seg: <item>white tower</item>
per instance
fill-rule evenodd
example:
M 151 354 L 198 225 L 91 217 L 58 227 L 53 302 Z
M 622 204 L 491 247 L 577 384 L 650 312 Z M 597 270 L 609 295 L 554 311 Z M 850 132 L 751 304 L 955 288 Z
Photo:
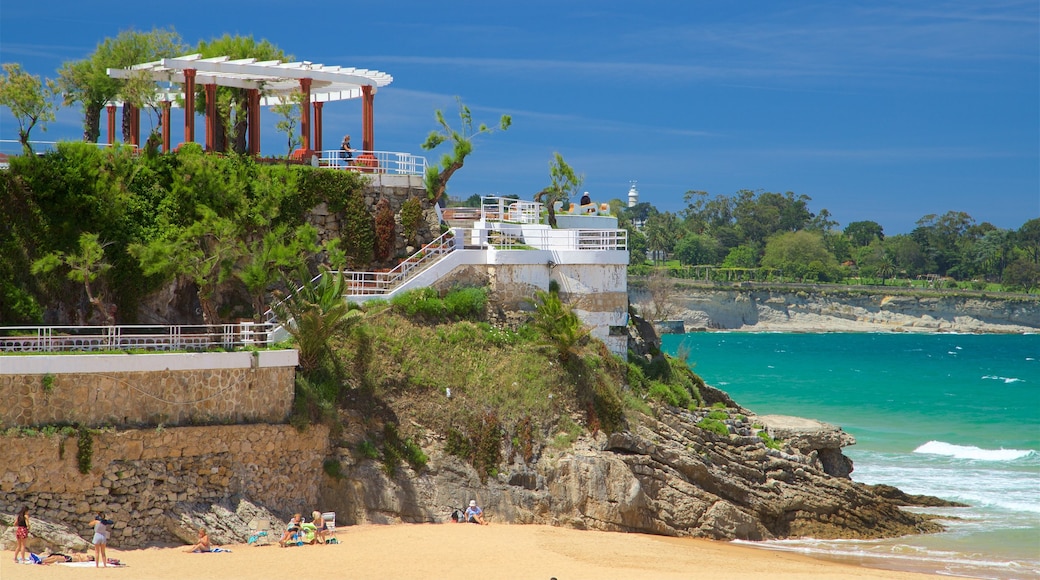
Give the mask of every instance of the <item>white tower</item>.
M 631 185 L 628 194 L 628 207 L 632 207 L 638 204 L 639 193 L 636 187 L 636 181 L 630 181 Z

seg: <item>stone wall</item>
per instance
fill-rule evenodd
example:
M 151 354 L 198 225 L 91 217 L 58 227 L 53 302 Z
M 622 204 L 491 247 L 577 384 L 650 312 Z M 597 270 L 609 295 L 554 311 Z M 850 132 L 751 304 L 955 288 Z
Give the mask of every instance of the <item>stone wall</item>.
M 111 540 L 112 547 L 127 549 L 168 542 L 184 519 L 180 515 L 213 505 L 233 505 L 237 499 L 246 498 L 279 514 L 308 513 L 317 507 L 320 482 L 324 479 L 322 464 L 328 453 L 328 429 L 317 425 L 301 433 L 287 425 L 234 425 L 102 432 L 94 436 L 92 466 L 86 475 L 78 470 L 76 436 L 4 437 L 0 443 L 0 512 L 11 514 L 26 504 L 34 518 L 65 524 L 89 539 L 91 515 L 102 509 L 116 522 Z
M 4 357 L 0 374 L 0 424 L 5 427 L 61 424 L 133 426 L 138 425 L 189 425 L 251 422 L 280 423 L 288 420 L 293 398 L 296 352 L 287 350 L 256 353 L 183 353 L 116 355 L 72 355 Z
M 363 195 L 366 208 L 374 218 L 376 214 L 376 206 L 380 200 L 386 199 L 394 213 L 396 238 L 393 256 L 409 256 L 423 245 L 430 242 L 440 235 L 439 221 L 423 187 L 392 185 L 370 184 L 364 190 Z M 342 216 L 330 210 L 326 204 L 322 203 L 312 209 L 307 219 L 309 223 L 318 229 L 320 243 L 342 236 Z M 414 196 L 420 200 L 425 217 L 417 232 L 414 240 L 406 240 L 400 214 L 403 203 Z

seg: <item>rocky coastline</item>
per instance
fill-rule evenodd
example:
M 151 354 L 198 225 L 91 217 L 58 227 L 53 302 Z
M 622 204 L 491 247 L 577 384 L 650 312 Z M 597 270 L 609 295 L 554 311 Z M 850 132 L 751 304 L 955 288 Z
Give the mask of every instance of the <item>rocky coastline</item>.
M 378 461 L 354 456 L 346 445 L 332 451 L 338 470 L 308 470 L 316 479 L 303 504 L 337 512 L 337 525 L 448 522 L 452 509 L 476 497 L 496 524 L 544 524 L 569 528 L 729 540 L 762 540 L 795 537 L 874 539 L 940 531 L 943 527 L 931 516 L 900 509 L 904 506 L 955 505 L 936 498 L 908 496 L 894 489 L 871 486 L 851 481 L 852 462 L 840 452 L 855 439 L 835 426 L 804 418 L 757 415 L 733 402 L 724 392 L 705 386 L 701 392 L 709 406 L 692 411 L 662 406 L 621 432 L 588 434 L 563 451 L 546 445 L 532 463 L 516 459 L 484 482 L 473 467 L 444 451 L 444 442 L 432 436 L 422 443 L 431 460 L 420 472 L 406 467 L 389 476 Z M 170 472 L 142 479 L 139 473 L 163 464 L 162 457 L 139 464 L 110 449 L 111 458 L 97 468 L 108 478 L 138 477 L 148 492 L 106 492 L 108 512 L 122 515 L 119 544 L 122 549 L 184 543 L 200 525 L 219 543 L 245 543 L 253 532 L 250 519 L 269 519 L 276 530 L 288 517 L 283 501 L 266 501 L 263 481 L 251 481 L 252 488 L 241 485 L 208 486 L 203 494 L 169 486 L 190 474 Z M 77 550 L 84 547 L 82 514 L 47 508 L 64 504 L 60 489 L 31 492 L 7 491 L 4 512 L 24 503 L 36 514 L 31 549 Z M 726 436 L 697 425 L 710 414 L 724 409 Z M 13 547 L 13 514 L 0 514 L 0 546 Z M 170 428 L 162 437 L 177 437 L 177 431 L 190 429 L 194 439 L 220 427 Z M 198 457 L 180 457 L 194 474 L 212 451 L 203 449 Z M 283 481 L 288 474 L 273 474 L 264 480 Z M 230 471 L 250 470 L 232 463 L 227 466 Z M 148 521 L 147 534 L 133 526 Z
M 45 452 L 17 453 L 10 444 L 0 448 L 0 500 L 0 546 L 14 546 L 13 512 L 27 504 L 41 526 L 31 550 L 82 548 L 83 516 L 97 503 L 121 517 L 120 548 L 134 548 L 186 542 L 204 525 L 218 544 L 246 542 L 252 533 L 251 519 L 267 519 L 275 530 L 295 511 L 336 511 L 338 525 L 448 522 L 453 509 L 476 497 L 495 523 L 542 524 L 569 528 L 729 540 L 761 540 L 804 537 L 824 539 L 874 539 L 940 531 L 943 526 L 932 516 L 904 510 L 903 506 L 951 506 L 938 498 L 908 496 L 894 489 L 852 482 L 853 463 L 841 451 L 855 440 L 839 427 L 809 419 L 754 414 L 719 389 L 701 385 L 702 406 L 691 410 L 655 404 L 652 414 L 634 416 L 625 430 L 609 434 L 595 430 L 563 448 L 546 441 L 526 461 L 504 440 L 504 461 L 492 477 L 482 478 L 473 466 L 446 452 L 446 439 L 413 423 L 425 436 L 419 443 L 430 459 L 420 471 L 404 466 L 390 475 L 379 461 L 353 452 L 365 438 L 361 411 L 343 410 L 343 431 L 334 443 L 307 430 L 285 443 L 272 446 L 271 425 L 169 427 L 164 430 L 109 436 L 85 484 L 71 453 L 56 462 Z M 660 343 L 650 324 L 635 316 L 630 347 L 637 355 L 654 356 Z M 261 441 L 277 467 L 255 465 L 254 446 L 214 447 L 178 444 L 182 440 L 217 442 Z M 278 460 L 277 451 L 311 456 L 305 487 L 297 478 L 297 464 Z M 120 446 L 122 439 L 156 438 L 157 444 Z M 699 303 L 733 304 L 738 299 L 712 297 Z M 98 499 L 84 502 L 83 484 Z M 232 438 L 219 430 L 237 429 Z M 285 490 L 296 490 L 289 502 Z
M 709 287 L 678 282 L 658 306 L 644 284 L 633 283 L 629 289 L 630 300 L 644 313 L 657 311 L 672 324 L 659 326 L 663 333 L 678 328 L 686 332 L 718 330 L 760 332 L 913 332 L 990 333 L 1019 334 L 1037 332 L 1040 327 L 1040 296 L 1028 295 L 943 294 L 895 288 L 852 288 L 823 286 L 781 289 L 750 286 L 730 287 Z

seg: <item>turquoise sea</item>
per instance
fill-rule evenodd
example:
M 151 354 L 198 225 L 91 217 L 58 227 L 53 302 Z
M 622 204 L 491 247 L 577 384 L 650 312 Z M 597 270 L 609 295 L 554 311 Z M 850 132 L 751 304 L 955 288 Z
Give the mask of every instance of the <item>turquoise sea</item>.
M 881 541 L 830 541 L 798 540 L 765 542 L 763 547 L 855 562 L 872 567 L 921 571 L 968 578 L 1040 578 L 1040 335 L 710 333 L 662 336 L 664 351 L 687 356 L 690 366 L 709 384 L 727 391 L 739 404 L 758 414 L 784 414 L 811 418 L 842 426 L 858 443 L 843 450 L 854 462 L 853 480 L 869 484 L 886 483 L 912 494 L 926 494 L 970 504 L 968 508 L 916 509 L 948 516 L 946 532 Z

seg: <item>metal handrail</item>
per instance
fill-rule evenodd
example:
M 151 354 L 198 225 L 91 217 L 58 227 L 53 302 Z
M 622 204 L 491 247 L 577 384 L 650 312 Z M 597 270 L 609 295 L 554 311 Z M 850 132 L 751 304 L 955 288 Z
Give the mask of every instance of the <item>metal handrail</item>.
M 203 351 L 213 349 L 231 349 L 272 346 L 271 334 L 274 325 L 267 323 L 242 322 L 216 325 L 176 325 L 166 326 L 144 325 L 70 326 L 0 326 L 0 352 L 45 352 L 154 350 L 159 351 Z
M 454 228 L 427 244 L 392 269 L 386 272 L 364 271 L 342 271 L 347 287 L 347 295 L 380 295 L 390 293 L 393 289 L 402 284 L 448 253 L 455 251 L 458 244 Z M 327 274 L 336 274 L 335 271 Z
M 425 157 L 403 152 L 352 150 L 352 158 L 344 158 L 342 150 L 324 150 L 320 152 L 319 166 L 333 169 L 350 170 L 365 173 L 375 173 L 393 175 L 424 175 L 427 167 L 427 161 Z

